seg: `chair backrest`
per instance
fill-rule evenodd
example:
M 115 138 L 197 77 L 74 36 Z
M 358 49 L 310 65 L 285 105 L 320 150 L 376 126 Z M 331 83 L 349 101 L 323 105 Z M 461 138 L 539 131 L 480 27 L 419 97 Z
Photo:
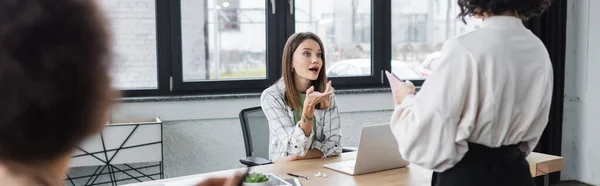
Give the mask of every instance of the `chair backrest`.
M 262 110 L 260 106 L 257 107 L 247 108 L 242 110 L 239 115 L 242 131 L 243 133 L 246 152 L 246 156 L 261 157 L 269 160 L 269 128 L 268 121 Z

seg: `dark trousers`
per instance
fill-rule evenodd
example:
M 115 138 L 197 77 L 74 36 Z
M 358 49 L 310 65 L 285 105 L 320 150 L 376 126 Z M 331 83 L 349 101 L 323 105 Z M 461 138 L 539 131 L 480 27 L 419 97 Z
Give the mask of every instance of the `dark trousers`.
M 493 148 L 473 143 L 469 143 L 469 150 L 465 155 L 462 160 L 453 167 L 441 173 L 434 172 L 432 179 L 432 186 L 535 186 L 527 161 L 525 153 L 519 149 L 517 145 L 505 146 L 497 148 Z

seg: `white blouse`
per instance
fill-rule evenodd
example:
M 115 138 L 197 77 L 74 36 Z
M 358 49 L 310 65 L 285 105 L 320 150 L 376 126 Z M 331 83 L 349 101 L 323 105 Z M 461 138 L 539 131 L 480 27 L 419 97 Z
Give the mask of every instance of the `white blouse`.
M 506 16 L 495 16 L 483 20 L 480 29 L 450 40 L 445 43 L 441 52 L 441 63 L 428 78 L 416 95 L 406 97 L 400 105 L 395 108 L 390 123 L 393 132 L 397 140 L 402 157 L 413 164 L 439 172 L 443 172 L 458 163 L 468 150 L 467 142 L 477 143 L 490 147 L 517 144 L 529 154 L 537 144 L 548 121 L 553 86 L 553 72 L 548 52 L 541 40 L 525 27 L 519 18 Z

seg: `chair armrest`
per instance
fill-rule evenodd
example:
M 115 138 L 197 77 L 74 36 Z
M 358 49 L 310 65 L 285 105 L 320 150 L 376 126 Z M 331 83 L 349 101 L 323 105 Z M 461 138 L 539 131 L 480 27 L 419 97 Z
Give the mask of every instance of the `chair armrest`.
M 358 148 L 356 147 L 342 147 L 342 153 L 344 153 L 358 151 Z
M 247 166 L 247 167 L 251 167 L 255 166 L 271 164 L 272 162 L 264 158 L 258 157 L 247 157 L 239 160 L 240 162 L 241 163 Z

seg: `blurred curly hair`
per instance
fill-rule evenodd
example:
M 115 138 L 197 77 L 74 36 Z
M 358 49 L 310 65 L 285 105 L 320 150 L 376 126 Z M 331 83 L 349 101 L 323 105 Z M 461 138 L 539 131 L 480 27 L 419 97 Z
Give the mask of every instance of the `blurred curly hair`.
M 477 15 L 483 15 L 484 12 L 490 13 L 494 15 L 502 14 L 508 11 L 515 12 L 520 19 L 526 20 L 539 15 L 543 13 L 551 4 L 551 0 L 458 0 L 457 3 L 461 11 L 457 17 L 461 19 L 465 22 L 465 17 Z

